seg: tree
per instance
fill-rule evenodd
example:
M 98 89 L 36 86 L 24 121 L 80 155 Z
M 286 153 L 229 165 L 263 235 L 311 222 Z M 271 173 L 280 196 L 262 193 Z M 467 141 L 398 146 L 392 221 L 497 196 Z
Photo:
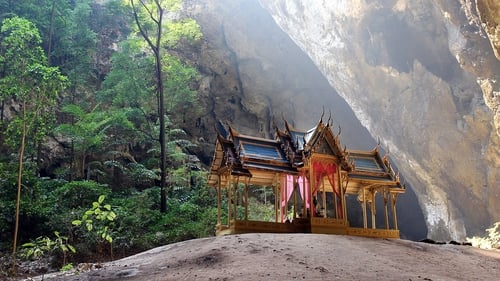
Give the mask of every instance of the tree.
M 112 56 L 112 70 L 107 76 L 103 84 L 103 89 L 97 93 L 97 100 L 103 105 L 109 105 L 106 111 L 112 110 L 117 107 L 121 111 L 131 111 L 129 117 L 140 133 L 134 141 L 134 145 L 138 145 L 156 153 L 154 157 L 158 157 L 160 150 L 156 138 L 160 133 L 160 128 L 156 122 L 155 106 L 156 100 L 152 98 L 151 93 L 154 88 L 154 82 L 150 74 L 145 77 L 144 73 L 151 73 L 154 69 L 154 63 L 151 56 L 147 56 L 144 52 L 145 45 L 144 40 L 132 37 L 120 44 L 120 49 Z M 186 114 L 192 115 L 199 107 L 197 100 L 197 92 L 190 87 L 198 76 L 196 69 L 184 63 L 178 58 L 169 54 L 165 54 L 162 59 L 162 69 L 168 78 L 164 83 L 165 89 L 169 94 L 165 101 L 166 118 L 165 123 L 166 133 L 167 167 L 174 163 L 178 148 L 185 152 L 188 147 L 183 145 L 185 133 L 179 134 L 180 130 L 176 129 L 178 123 L 189 118 Z M 146 166 L 155 169 L 159 167 L 158 163 Z
M 121 109 L 129 108 L 138 113 L 133 119 L 138 129 L 150 142 L 158 137 L 152 136 L 153 125 L 151 116 L 155 116 L 157 100 L 151 96 L 151 92 L 153 92 L 155 87 L 155 82 L 153 76 L 143 74 L 154 72 L 154 62 L 152 57 L 144 53 L 144 40 L 136 37 L 132 37 L 128 39 L 120 42 L 118 51 L 114 53 L 111 59 L 112 65 L 111 70 L 106 77 L 103 83 L 103 89 L 97 93 L 97 100 L 104 106 L 113 107 Z
M 85 177 L 85 173 L 88 163 L 88 158 L 92 152 L 102 152 L 103 143 L 106 136 L 105 132 L 108 128 L 112 118 L 106 113 L 95 108 L 91 112 L 87 113 L 79 106 L 75 104 L 71 104 L 63 107 L 62 112 L 70 115 L 73 120 L 72 124 L 62 124 L 57 127 L 56 132 L 60 133 L 69 139 L 71 143 L 71 167 L 77 167 L 76 172 L 70 171 L 71 175 L 71 179 L 74 179 L 73 174 L 75 174 L 77 179 L 89 179 L 91 173 L 87 173 L 87 177 Z M 75 155 L 73 154 L 79 154 L 80 158 L 80 164 L 74 163 Z
M 171 21 L 165 21 L 164 14 L 167 12 L 174 12 L 181 8 L 182 0 L 129 0 L 131 6 L 134 19 L 139 32 L 146 42 L 154 56 L 155 68 L 155 79 L 158 109 L 158 115 L 160 126 L 160 133 L 159 137 L 160 149 L 160 181 L 161 197 L 160 208 L 162 212 L 166 212 L 166 187 L 167 169 L 166 165 L 167 155 L 165 134 L 166 136 L 165 115 L 166 115 L 165 104 L 164 71 L 162 67 L 163 50 L 169 43 L 166 39 L 171 40 L 170 44 L 173 44 L 184 36 L 190 36 L 190 34 L 183 32 L 182 21 L 175 22 Z M 184 21 L 189 24 L 187 31 L 193 31 L 189 28 L 193 27 L 192 21 Z M 171 35 L 164 37 L 164 31 Z
M 30 148 L 32 153 L 49 131 L 54 118 L 54 108 L 56 104 L 58 94 L 65 88 L 67 80 L 56 67 L 47 66 L 47 59 L 41 47 L 41 38 L 37 28 L 28 20 L 17 17 L 4 19 L 0 32 L 0 67 L 1 71 L 0 82 L 0 96 L 2 100 L 9 99 L 15 101 L 19 106 L 20 112 L 9 122 L 5 136 L 10 146 L 19 148 L 18 159 L 17 191 L 15 228 L 14 233 L 13 253 L 16 254 L 19 220 L 19 210 L 23 173 L 23 165 L 25 150 Z
M 109 156 L 110 152 L 109 149 L 113 146 L 119 145 L 126 143 L 137 135 L 137 131 L 133 123 L 129 120 L 128 115 L 130 110 L 126 108 L 119 109 L 113 108 L 107 108 L 103 109 L 97 106 L 90 112 L 86 113 L 79 105 L 71 104 L 63 107 L 62 112 L 69 114 L 74 120 L 73 124 L 62 124 L 57 127 L 56 132 L 61 134 L 68 138 L 71 143 L 72 153 L 79 153 L 80 160 L 80 164 L 71 164 L 72 167 L 80 167 L 75 174 L 77 178 L 90 180 L 91 174 L 91 169 L 89 161 L 91 156 L 96 160 L 103 160 L 105 156 Z M 77 158 L 72 155 L 72 159 Z
M 52 65 L 51 60 L 51 55 L 54 48 L 60 45 L 61 36 L 67 33 L 65 30 L 68 22 L 72 22 L 67 18 L 70 14 L 71 2 L 64 0 L 26 0 L 22 1 L 0 0 L 0 9 L 4 14 L 0 15 L 1 18 L 6 14 L 15 15 L 29 20 L 37 26 L 43 40 L 42 47 L 46 50 L 48 65 Z M 54 32 L 55 30 L 59 32 Z
M 72 95 L 89 90 L 89 86 L 97 84 L 95 74 L 95 59 L 97 51 L 96 45 L 97 35 L 90 27 L 90 23 L 92 20 L 91 0 L 80 0 L 75 2 L 74 7 L 67 16 L 67 21 L 63 34 L 59 34 L 59 45 L 57 49 L 54 49 L 52 53 L 54 62 L 61 66 L 62 71 L 68 76 L 71 82 L 72 90 L 71 88 Z M 71 96 L 72 101 L 75 102 L 75 97 Z

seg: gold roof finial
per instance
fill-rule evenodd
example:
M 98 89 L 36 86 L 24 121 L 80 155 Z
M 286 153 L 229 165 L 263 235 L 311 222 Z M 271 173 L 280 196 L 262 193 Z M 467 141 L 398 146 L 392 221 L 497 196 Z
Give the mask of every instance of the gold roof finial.
M 320 118 L 320 123 L 323 123 L 323 118 L 325 113 L 325 109 L 323 105 L 322 110 L 322 114 Z
M 371 151 L 375 153 L 376 151 L 377 153 L 381 144 L 380 137 L 377 137 L 377 143 L 373 150 Z

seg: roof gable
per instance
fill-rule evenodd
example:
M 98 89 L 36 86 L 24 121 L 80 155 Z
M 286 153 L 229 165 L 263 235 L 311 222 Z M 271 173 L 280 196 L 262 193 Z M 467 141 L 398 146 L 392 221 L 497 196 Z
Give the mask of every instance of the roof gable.
M 326 154 L 334 156 L 338 158 L 343 169 L 347 170 L 351 170 L 351 164 L 347 160 L 347 154 L 345 149 L 342 149 L 339 136 L 341 131 L 335 136 L 333 132 L 329 123 L 326 124 L 325 125 L 321 119 L 317 126 L 310 130 L 306 133 L 305 138 L 304 152 L 308 155 L 313 153 L 317 153 Z

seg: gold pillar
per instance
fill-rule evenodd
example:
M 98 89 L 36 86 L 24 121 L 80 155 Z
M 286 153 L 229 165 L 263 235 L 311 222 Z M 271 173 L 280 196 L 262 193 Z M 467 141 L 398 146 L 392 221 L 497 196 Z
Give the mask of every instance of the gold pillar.
M 387 203 L 388 201 L 387 196 L 387 192 L 384 188 L 383 193 L 384 206 L 385 212 L 385 219 L 386 229 L 388 229 L 390 228 L 389 225 L 388 208 Z
M 372 189 L 370 193 L 371 199 L 371 206 L 370 204 L 371 210 L 371 214 L 372 220 L 371 225 L 372 223 L 372 229 L 376 229 L 376 207 L 375 202 L 376 190 Z
M 245 206 L 245 221 L 248 221 L 248 201 L 249 203 L 248 196 L 248 186 L 249 178 L 247 178 L 245 182 L 244 190 Z
M 366 204 L 366 198 L 365 189 L 366 188 L 362 187 L 363 191 L 363 199 L 362 206 L 363 214 L 363 218 L 364 228 L 367 228 L 367 221 Z
M 303 193 L 302 193 L 304 197 L 303 200 L 303 213 L 302 211 L 303 216 L 301 217 L 305 218 L 307 215 L 307 209 L 306 192 L 308 192 L 309 193 L 311 189 L 311 183 L 309 180 L 309 191 L 306 190 L 305 177 L 304 175 L 302 180 L 303 182 Z
M 231 191 L 232 181 L 232 177 L 230 174 L 228 182 L 227 191 L 228 216 L 228 221 L 227 225 L 229 226 L 230 225 L 231 217 Z
M 327 211 L 326 200 L 326 193 L 324 179 L 323 177 L 322 182 L 322 203 L 323 213 L 323 217 L 326 218 Z M 334 199 L 335 205 L 336 207 L 336 202 Z
M 220 226 L 221 224 L 221 177 L 219 173 L 218 177 L 217 192 L 217 226 Z
M 236 177 L 236 183 L 234 185 L 234 200 L 233 204 L 234 214 L 234 219 L 235 221 L 238 220 L 237 211 L 238 193 L 239 177 L 240 176 Z
M 278 185 L 275 180 L 275 184 L 273 186 L 274 191 L 274 195 L 275 201 L 274 199 L 275 218 L 275 222 L 279 222 L 279 203 L 278 205 L 279 195 L 278 191 L 279 189 Z
M 293 188 L 293 192 L 292 190 L 293 198 L 293 218 L 294 220 L 297 216 L 296 211 L 296 186 L 298 186 L 298 177 L 295 177 L 294 175 Z
M 281 221 L 282 224 L 284 216 L 287 216 L 288 206 L 288 177 L 284 182 L 284 192 L 282 193 L 280 193 L 286 197 L 283 199 L 282 197 L 279 203 L 280 205 L 280 210 L 282 210 Z M 284 201 L 284 205 L 285 206 L 282 206 L 282 202 Z M 283 179 L 282 177 L 281 179 Z
M 392 207 L 393 213 L 393 217 L 394 229 L 397 230 L 398 230 L 397 218 L 396 209 L 396 198 L 397 194 L 391 194 Z
M 347 190 L 348 181 L 346 179 L 345 188 L 345 189 L 343 188 L 341 180 L 341 173 L 340 166 L 337 167 L 338 173 L 338 177 L 339 187 L 341 195 L 341 199 L 342 209 L 343 213 L 342 214 L 344 221 L 345 222 L 347 222 L 347 216 L 346 197 L 345 190 Z

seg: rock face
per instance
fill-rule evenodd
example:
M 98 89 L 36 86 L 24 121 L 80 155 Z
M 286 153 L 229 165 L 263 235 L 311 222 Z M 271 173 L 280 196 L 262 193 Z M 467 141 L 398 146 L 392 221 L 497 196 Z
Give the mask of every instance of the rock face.
M 430 238 L 462 240 L 466 235 L 476 234 L 500 218 L 500 90 L 500 62 L 495 56 L 499 48 L 499 5 L 497 1 L 474 1 L 418 0 L 333 1 L 272 0 L 260 2 L 269 10 L 275 20 L 311 58 L 336 90 L 348 103 L 366 128 L 375 136 L 381 136 L 383 143 L 389 146 L 397 164 L 414 187 L 425 214 Z
M 163 246 L 122 259 L 100 264 L 81 264 L 73 270 L 47 274 L 26 279 L 34 281 L 134 281 L 152 280 L 159 281 L 182 280 L 231 280 L 236 281 L 245 280 L 371 280 L 375 281 L 404 280 L 498 280 L 500 252 L 483 250 L 459 245 L 436 245 L 396 239 L 380 239 L 335 235 L 305 234 L 261 234 L 232 235 L 190 240 Z
M 203 32 L 203 42 L 191 49 L 183 47 L 178 50 L 182 56 L 196 66 L 202 74 L 199 91 L 205 112 L 184 124 L 184 129 L 197 139 L 198 149 L 196 153 L 206 164 L 210 163 L 214 148 L 215 138 L 214 122 L 218 119 L 229 122 L 242 133 L 271 138 L 275 133 L 272 124 L 273 116 L 278 124 L 282 123 L 281 115 L 298 128 L 306 130 L 317 124 L 324 108 L 326 117 L 332 112 L 336 134 L 340 125 L 342 144 L 351 149 L 372 149 L 377 143 L 356 118 L 353 112 L 343 99 L 339 96 L 307 55 L 276 25 L 271 16 L 257 1 L 211 0 L 193 0 L 186 3 L 185 11 L 199 23 Z M 400 197 L 398 215 L 402 237 L 410 239 L 421 239 L 426 237 L 427 233 L 423 215 L 414 193 L 410 188 L 405 195 Z M 357 210 L 352 210 L 351 215 Z
M 186 2 L 186 11 L 201 24 L 205 39 L 197 49 L 184 56 L 193 61 L 204 75 L 199 91 L 206 109 L 195 124 L 185 124 L 187 130 L 199 138 L 199 155 L 204 155 L 207 162 L 213 149 L 213 122 L 218 119 L 231 121 L 241 132 L 269 137 L 272 116 L 279 118 L 282 114 L 298 128 L 306 129 L 317 121 L 323 108 L 332 111 L 336 125 L 342 126 L 343 143 L 350 148 L 368 149 L 376 145 L 373 140 L 367 143 L 368 133 L 353 117 L 343 100 L 337 97 L 337 91 L 354 111 L 357 117 L 373 136 L 380 137 L 384 146 L 389 147 L 392 157 L 406 179 L 414 188 L 426 219 L 429 237 L 438 240 L 462 240 L 467 236 L 478 234 L 494 222 L 500 220 L 500 138 L 499 88 L 500 64 L 492 47 L 498 52 L 498 4 L 494 1 L 479 1 L 477 6 L 470 1 L 424 0 L 325 1 L 279 0 L 260 1 L 269 13 L 264 13 L 257 0 L 219 0 L 192 0 Z M 288 36 L 280 31 L 276 23 L 293 39 L 300 49 L 291 42 Z

